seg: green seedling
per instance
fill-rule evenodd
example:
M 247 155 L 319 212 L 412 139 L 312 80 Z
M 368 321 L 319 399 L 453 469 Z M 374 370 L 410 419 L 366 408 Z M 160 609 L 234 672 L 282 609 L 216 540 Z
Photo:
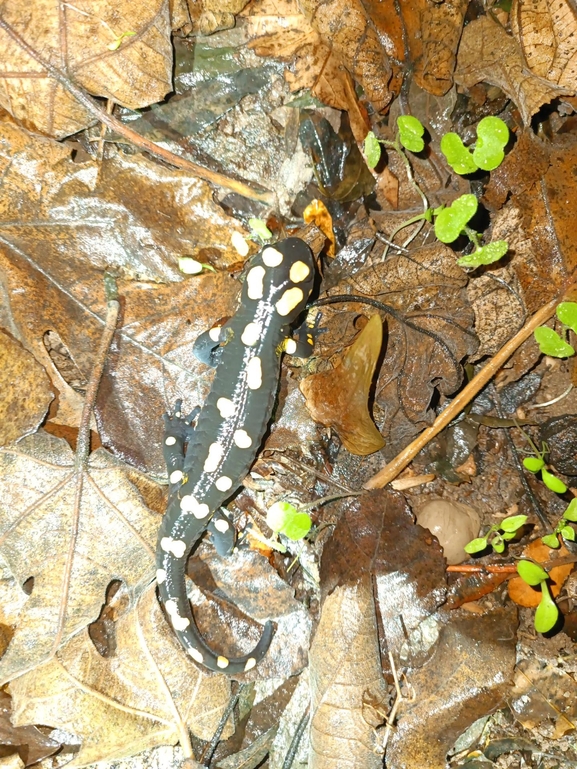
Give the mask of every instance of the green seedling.
M 216 273 L 215 268 L 209 264 L 199 262 L 192 257 L 184 256 L 178 259 L 179 270 L 183 273 L 189 275 L 201 274 L 204 271 L 210 271 Z
M 122 33 L 112 42 L 107 45 L 107 50 L 114 51 L 118 50 L 124 40 L 128 38 L 136 35 L 136 32 L 132 31 L 128 31 Z
M 248 222 L 251 232 L 251 236 L 264 242 L 269 241 L 272 237 L 272 233 L 267 226 L 265 221 L 261 219 L 255 218 L 250 218 Z
M 507 241 L 496 241 L 482 246 L 480 235 L 467 225 L 477 211 L 478 201 L 474 195 L 461 195 L 449 207 L 430 208 L 424 194 L 415 182 L 409 162 L 403 150 L 419 152 L 424 148 L 424 128 L 418 119 L 412 116 L 399 116 L 397 120 L 397 134 L 394 141 L 379 140 L 372 131 L 367 134 L 364 144 L 365 157 L 370 168 L 375 168 L 381 159 L 381 145 L 396 150 L 407 166 L 408 176 L 424 201 L 425 209 L 422 213 L 403 222 L 390 236 L 391 241 L 400 229 L 420 221 L 434 222 L 435 235 L 441 242 L 452 243 L 462 234 L 466 235 L 476 247 L 473 252 L 459 258 L 457 262 L 461 267 L 471 269 L 496 262 L 508 251 Z M 493 171 L 504 159 L 504 149 L 509 137 L 509 131 L 505 123 L 498 118 L 488 117 L 481 120 L 477 128 L 477 141 L 473 151 L 466 147 L 456 133 L 448 133 L 442 137 L 441 148 L 452 168 L 459 174 L 470 174 L 480 169 Z M 418 232 L 418 227 L 413 236 Z
M 309 532 L 312 525 L 312 521 L 309 515 L 305 512 L 300 511 L 291 504 L 287 502 L 280 501 L 275 503 L 268 509 L 266 518 L 267 524 L 274 532 L 283 534 L 293 541 L 297 541 L 303 539 Z
M 567 491 L 567 487 L 562 480 L 555 475 L 548 469 L 544 458 L 548 452 L 548 446 L 543 442 L 541 451 L 539 451 L 529 436 L 524 431 L 523 433 L 534 452 L 534 456 L 523 459 L 523 466 L 530 472 L 534 474 L 541 473 L 541 479 L 546 486 L 552 491 L 559 494 L 563 494 Z
M 518 515 L 505 518 L 498 524 L 492 525 L 486 535 L 475 539 L 469 542 L 464 548 L 467 553 L 472 554 L 480 553 L 490 546 L 495 552 L 500 553 L 504 552 L 506 542 L 515 538 L 520 530 L 527 521 L 527 516 L 523 515 Z
M 575 541 L 576 537 L 575 531 L 569 522 L 577 522 L 577 497 L 571 501 L 571 502 L 558 522 L 552 534 L 545 535 L 540 540 L 549 547 L 556 549 L 560 547 L 559 534 L 566 540 Z
M 535 614 L 534 625 L 537 632 L 544 633 L 550 631 L 556 623 L 559 615 L 559 611 L 551 596 L 547 582 L 549 575 L 543 567 L 535 562 L 523 559 L 518 562 L 517 569 L 520 577 L 529 585 L 535 587 L 540 586 L 542 594 L 540 602 Z
M 534 334 L 536 340 L 542 353 L 549 356 L 563 358 L 570 357 L 575 354 L 575 349 L 565 339 L 552 329 L 546 326 L 542 326 L 535 329 Z M 556 309 L 556 313 L 559 320 L 565 327 L 565 336 L 569 328 L 575 333 L 577 333 L 577 303 L 573 302 L 561 302 Z

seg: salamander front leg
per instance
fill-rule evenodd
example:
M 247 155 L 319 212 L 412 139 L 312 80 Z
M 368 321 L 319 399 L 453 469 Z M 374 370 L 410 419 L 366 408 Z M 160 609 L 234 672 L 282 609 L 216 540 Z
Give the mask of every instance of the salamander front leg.
M 227 556 L 231 554 L 234 547 L 236 538 L 235 530 L 229 518 L 222 509 L 215 511 L 215 512 L 207 527 L 211 535 L 211 540 L 217 552 L 221 556 Z
M 193 423 L 200 412 L 200 408 L 196 407 L 186 418 L 182 414 L 182 399 L 177 399 L 172 413 L 165 413 L 163 417 L 165 426 L 163 440 L 163 454 L 167 469 L 171 488 L 181 482 L 183 477 L 184 449 L 186 443 L 188 443 L 194 432 Z

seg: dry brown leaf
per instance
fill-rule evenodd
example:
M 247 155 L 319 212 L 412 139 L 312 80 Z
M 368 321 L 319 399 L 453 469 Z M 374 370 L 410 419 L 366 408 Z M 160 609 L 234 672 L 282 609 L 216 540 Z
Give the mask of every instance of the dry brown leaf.
M 47 0 L 37 0 L 27 5 L 24 23 L 21 0 L 4 0 L 0 5 L 0 13 L 4 21 L 18 30 L 28 44 L 76 83 L 94 95 L 110 99 L 131 109 L 136 109 L 162 100 L 172 88 L 172 53 L 168 4 L 167 0 L 157 0 L 144 4 L 123 0 L 112 3 L 105 0 L 78 8 L 72 3 L 57 5 Z M 28 128 L 59 138 L 75 133 L 96 122 L 93 116 L 89 113 L 26 52 L 4 32 L 0 29 L 0 103 Z M 112 51 L 107 48 L 121 35 L 133 31 L 133 36 L 125 37 L 117 50 Z
M 307 405 L 315 421 L 334 428 L 345 446 L 351 453 L 363 456 L 373 453 L 383 447 L 384 441 L 371 418 L 368 408 L 369 394 L 377 361 L 381 351 L 383 334 L 381 317 L 373 315 L 352 346 L 348 349 L 337 367 L 332 370 L 313 375 L 301 381 L 300 388 L 307 400 Z
M 192 357 L 194 340 L 218 318 L 232 313 L 239 284 L 226 274 L 194 277 L 174 285 L 181 277 L 175 266 L 177 256 L 188 253 L 221 269 L 239 259 L 230 242 L 231 233 L 242 230 L 213 202 L 210 186 L 184 173 L 165 169 L 142 157 L 115 156 L 98 169 L 93 163 L 73 163 L 69 150 L 51 140 L 34 137 L 13 126 L 0 123 L 0 169 L 3 175 L 3 193 L 0 203 L 0 216 L 5 221 L 0 239 L 0 270 L 8 302 L 3 311 L 3 324 L 46 369 L 59 393 L 59 422 L 77 427 L 83 399 L 63 378 L 48 354 L 43 340 L 48 329 L 57 333 L 79 370 L 87 377 L 99 344 L 104 315 L 103 271 L 110 267 L 131 281 L 121 286 L 124 315 L 99 393 L 97 417 L 104 441 L 139 466 L 165 472 L 161 449 L 161 416 L 179 395 L 190 408 L 203 402 L 207 390 L 206 369 Z M 34 167 L 34 180 L 28 173 Z
M 258 55 L 275 57 L 285 61 L 294 60 L 294 66 L 284 74 L 293 92 L 309 87 L 314 95 L 328 105 L 348 112 L 353 132 L 358 142 L 362 141 L 370 127 L 366 112 L 357 99 L 352 77 L 362 85 L 368 98 L 377 110 L 383 109 L 392 97 L 387 86 L 391 72 L 387 55 L 372 24 L 361 3 L 338 0 L 317 7 L 315 3 L 297 4 L 296 0 L 260 0 L 252 3 L 247 10 L 247 25 L 250 36 L 254 38 L 251 45 Z
M 470 88 L 482 80 L 498 86 L 514 101 L 520 112 L 525 125 L 529 125 L 531 118 L 543 105 L 562 95 L 571 95 L 574 89 L 560 86 L 532 73 L 525 62 L 517 41 L 506 32 L 504 28 L 489 16 L 484 16 L 472 22 L 464 29 L 459 49 L 455 81 Z
M 11 682 L 10 691 L 14 700 L 14 721 L 15 725 L 30 723 L 50 725 L 78 735 L 82 740 L 80 751 L 67 766 L 76 767 L 96 761 L 118 759 L 157 745 L 181 743 L 184 747 L 188 741 L 187 728 L 203 741 L 211 739 L 230 698 L 230 681 L 224 676 L 207 675 L 192 665 L 174 636 L 158 605 L 155 589 L 152 585 L 138 600 L 132 610 L 121 617 L 116 624 L 116 653 L 108 658 L 100 657 L 86 631 L 71 639 L 52 660 Z M 230 736 L 232 729 L 229 722 L 225 737 Z
M 41 432 L 0 451 L 0 495 L 2 510 L 0 517 L 0 546 L 10 569 L 20 586 L 33 577 L 33 590 L 23 608 L 12 640 L 0 663 L 0 678 L 4 683 L 53 657 L 62 644 L 85 627 L 99 615 L 107 586 L 113 578 L 122 578 L 134 599 L 152 579 L 154 548 L 159 518 L 145 507 L 138 492 L 126 479 L 123 464 L 101 449 L 93 453 L 85 470 L 76 467 L 75 458 L 65 441 Z
M 44 368 L 17 342 L 8 334 L 0 329 L 0 360 L 2 364 L 0 375 L 0 391 L 2 395 L 0 402 L 0 445 L 5 445 L 35 431 L 45 417 L 48 407 L 55 396 Z
M 320 620 L 310 652 L 311 716 L 310 736 L 312 765 L 317 769 L 376 769 L 382 766 L 382 756 L 377 753 L 378 740 L 376 730 L 363 718 L 363 696 L 368 689 L 384 703 L 387 697 L 387 689 L 382 674 L 376 628 L 376 619 L 370 579 L 366 577 L 357 584 L 337 587 L 325 600 Z
M 523 725 L 525 729 L 534 730 L 540 727 L 548 730 L 552 722 L 554 725 L 553 739 L 558 739 L 565 734 L 574 730 L 577 726 L 577 685 L 573 677 L 557 667 L 557 665 L 545 664 L 540 659 L 532 658 L 520 662 L 516 669 L 515 684 L 510 701 L 510 709 L 513 717 Z
M 549 81 L 574 91 L 577 87 L 577 12 L 574 6 L 566 0 L 515 0 L 512 6 L 510 16 L 512 34 L 518 39 L 529 69 L 535 74 Z
M 459 43 L 465 13 L 469 4 L 467 0 L 449 0 L 445 2 L 427 2 L 422 10 L 420 26 L 423 52 L 415 65 L 415 81 L 428 92 L 437 95 L 444 95 L 453 86 L 453 72 L 455 68 L 456 54 Z
M 517 576 L 509 580 L 508 585 L 509 597 L 518 605 L 531 608 L 537 607 L 540 603 L 542 595 L 541 590 L 528 585 L 524 580 Z M 523 552 L 524 556 L 541 564 L 548 562 L 552 558 L 558 557 L 563 558 L 571 555 L 563 543 L 558 550 L 553 550 L 537 539 L 529 543 Z M 572 563 L 552 567 L 549 571 L 548 586 L 553 597 L 557 597 L 574 566 Z
M 219 30 L 229 29 L 235 26 L 235 16 L 240 13 L 250 0 L 189 0 L 187 5 L 192 23 L 192 32 L 198 33 L 208 36 Z

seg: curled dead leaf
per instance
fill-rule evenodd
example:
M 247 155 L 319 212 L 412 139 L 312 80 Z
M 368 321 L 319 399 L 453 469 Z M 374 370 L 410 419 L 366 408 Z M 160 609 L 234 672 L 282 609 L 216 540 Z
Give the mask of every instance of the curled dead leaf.
M 300 388 L 305 396 L 307 405 L 314 420 L 334 428 L 345 446 L 351 453 L 364 456 L 376 452 L 384 446 L 384 441 L 371 418 L 368 407 L 369 393 L 376 365 L 382 345 L 382 321 L 378 315 L 374 315 L 345 354 L 338 366 L 332 370 L 310 376 L 301 383 Z

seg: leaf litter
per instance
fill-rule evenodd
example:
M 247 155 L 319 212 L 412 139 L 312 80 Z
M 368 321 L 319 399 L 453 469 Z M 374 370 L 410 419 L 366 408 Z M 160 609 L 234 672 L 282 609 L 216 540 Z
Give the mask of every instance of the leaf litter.
M 576 672 L 566 634 L 535 638 L 530 607 L 517 612 L 498 579 L 457 589 L 434 535 L 414 524 L 412 513 L 432 498 L 467 503 L 481 514 L 485 529 L 508 514 L 528 514 L 529 527 L 501 558 L 482 560 L 488 570 L 508 565 L 560 518 L 569 501 L 514 468 L 513 459 L 529 449 L 523 429 L 539 440 L 534 421 L 565 420 L 575 409 L 575 393 L 559 398 L 571 364 L 539 358 L 528 317 L 548 322 L 574 274 L 574 10 L 567 2 L 521 4 L 464 20 L 467 4 L 257 1 L 188 8 L 181 4 L 111 10 L 105 4 L 91 15 L 67 4 L 63 15 L 31 13 L 32 23 L 21 38 L 11 3 L 0 14 L 5 51 L 0 129 L 3 176 L 1 252 L 4 382 L 0 538 L 4 567 L 0 672 L 13 698 L 13 725 L 4 738 L 28 765 L 59 748 L 52 726 L 76 736 L 71 766 L 81 766 L 179 742 L 188 761 L 195 753 L 224 766 L 240 759 L 282 765 L 288 753 L 315 767 L 386 765 L 446 767 L 452 746 L 474 721 L 487 730 L 452 758 L 453 767 L 481 750 L 498 765 L 522 749 L 533 767 L 544 753 L 562 762 L 576 758 L 563 741 L 575 726 L 569 700 Z M 239 649 L 259 628 L 241 613 L 279 626 L 270 653 L 251 675 L 250 693 L 229 719 L 230 681 L 198 671 L 184 656 L 162 617 L 151 582 L 156 530 L 164 505 L 160 415 L 180 396 L 190 408 L 203 402 L 212 375 L 191 356 L 198 333 L 233 313 L 243 259 L 232 245 L 256 215 L 278 236 L 314 201 L 337 257 L 322 259 L 325 274 L 318 301 L 320 332 L 312 361 L 286 360 L 271 435 L 231 510 L 240 526 L 262 526 L 269 504 L 291 494 L 302 504 L 328 499 L 312 510 L 312 540 L 282 554 L 271 539 L 268 558 L 245 550 L 223 561 L 203 542 L 189 565 L 191 596 L 202 632 L 216 648 Z M 509 241 L 505 260 L 467 275 L 454 260 L 465 244 L 440 245 L 428 223 L 397 228 L 423 210 L 423 189 L 431 207 L 451 204 L 460 193 L 482 195 L 478 223 L 488 239 Z M 441 124 L 471 143 L 478 120 L 498 113 L 514 133 L 502 165 L 487 176 L 457 178 L 440 155 Z M 404 159 L 390 147 L 376 171 L 368 171 L 359 149 L 369 128 L 392 142 L 398 114 L 420 117 L 432 150 Z M 99 341 L 110 329 L 101 278 L 107 268 L 117 275 L 122 310 L 110 349 Z M 485 421 L 466 433 L 461 415 L 483 383 L 495 380 Z M 563 548 L 558 600 L 570 631 L 573 613 L 572 555 Z M 385 484 L 402 471 L 406 492 L 373 491 L 336 504 L 332 498 Z M 158 105 L 172 86 L 170 20 L 179 31 L 176 96 Z M 176 267 L 188 255 L 215 271 L 185 279 Z M 107 118 L 77 87 L 118 104 Z M 520 386 L 516 399 L 499 399 L 499 390 L 530 377 L 540 388 Z M 575 486 L 564 455 L 551 468 Z M 508 716 L 533 731 L 529 750 Z M 89 428 L 107 448 L 86 451 Z M 262 205 L 275 199 L 284 218 Z M 523 659 L 514 675 L 516 641 Z M 80 446 L 76 457 L 61 434 Z M 539 696 L 521 681 L 537 681 Z

